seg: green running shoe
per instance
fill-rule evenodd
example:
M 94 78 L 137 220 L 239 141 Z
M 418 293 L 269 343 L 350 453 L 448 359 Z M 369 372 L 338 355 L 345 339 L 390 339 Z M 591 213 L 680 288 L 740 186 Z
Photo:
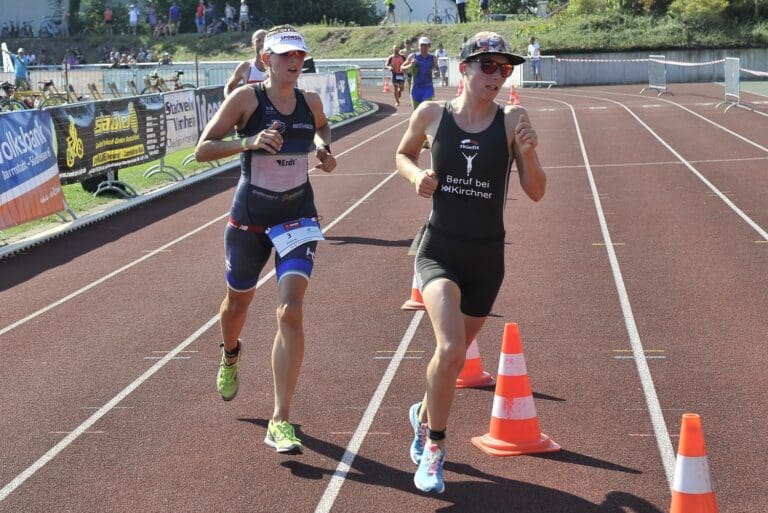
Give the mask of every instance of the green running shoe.
M 286 421 L 274 422 L 271 419 L 268 424 L 266 436 L 264 442 L 271 447 L 275 448 L 278 453 L 286 453 L 301 454 L 303 450 L 302 444 L 300 439 L 296 437 L 294 427 Z
M 225 401 L 231 401 L 237 394 L 239 386 L 238 371 L 241 356 L 239 351 L 238 353 L 238 357 L 235 363 L 228 365 L 226 361 L 226 355 L 222 351 L 222 356 L 216 380 L 217 389 L 221 397 Z

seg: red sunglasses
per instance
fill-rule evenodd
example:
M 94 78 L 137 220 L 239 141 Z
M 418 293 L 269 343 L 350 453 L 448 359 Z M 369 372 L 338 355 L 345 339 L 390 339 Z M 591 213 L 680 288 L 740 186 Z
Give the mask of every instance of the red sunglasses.
M 278 54 L 284 57 L 290 58 L 295 57 L 302 59 L 303 59 L 307 56 L 307 52 L 299 50 L 292 50 L 285 53 Z
M 512 73 L 514 69 L 514 65 L 509 63 L 499 63 L 495 61 L 491 60 L 476 60 L 475 62 L 479 62 L 481 71 L 485 74 L 492 75 L 498 70 L 500 70 L 500 73 L 503 78 L 508 78 Z

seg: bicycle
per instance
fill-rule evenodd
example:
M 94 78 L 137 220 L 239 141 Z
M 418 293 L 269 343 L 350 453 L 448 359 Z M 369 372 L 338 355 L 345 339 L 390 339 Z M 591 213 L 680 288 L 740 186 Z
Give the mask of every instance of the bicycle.
M 427 17 L 427 24 L 456 24 L 458 20 L 456 16 L 450 12 L 448 8 L 445 8 L 442 14 L 435 7 L 433 11 Z
M 142 89 L 141 94 L 148 94 L 173 91 L 185 89 L 195 89 L 196 86 L 190 83 L 183 83 L 181 76 L 185 73 L 181 70 L 176 70 L 173 76 L 169 79 L 173 86 L 172 88 L 169 87 L 164 79 L 156 72 L 150 75 L 145 76 L 144 81 L 145 87 Z
M 0 84 L 0 88 L 5 96 L 4 98 L 0 99 L 0 112 L 17 111 L 31 109 L 35 108 L 35 94 L 32 92 L 26 92 L 17 91 L 15 87 L 12 83 L 6 81 L 1 83 Z

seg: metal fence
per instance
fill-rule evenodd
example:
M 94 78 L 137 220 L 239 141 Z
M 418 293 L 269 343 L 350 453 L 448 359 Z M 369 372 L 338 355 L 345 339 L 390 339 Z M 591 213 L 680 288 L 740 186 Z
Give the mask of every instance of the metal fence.
M 666 59 L 664 55 L 649 55 L 648 70 L 648 75 L 649 79 L 648 86 L 642 89 L 640 93 L 642 94 L 646 89 L 652 89 L 658 92 L 657 97 L 667 92 L 667 76 Z

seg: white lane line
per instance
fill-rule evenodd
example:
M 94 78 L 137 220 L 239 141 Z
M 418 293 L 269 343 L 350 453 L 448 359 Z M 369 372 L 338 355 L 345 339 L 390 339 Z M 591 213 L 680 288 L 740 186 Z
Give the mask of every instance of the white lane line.
M 768 232 L 760 226 L 744 212 L 731 200 L 701 173 L 689 162 L 630 109 L 622 103 L 606 98 L 602 100 L 618 105 L 623 108 L 633 117 L 656 139 L 711 190 L 715 194 L 764 239 L 768 241 Z M 723 127 L 722 128 L 728 132 L 746 141 L 751 142 L 747 139 Z M 768 148 L 764 148 L 756 143 L 751 143 L 767 152 Z M 682 108 L 706 120 L 706 119 L 684 107 L 680 106 Z M 718 127 L 717 123 L 710 122 Z
M 645 353 L 633 313 L 629 298 L 607 224 L 603 211 L 600 198 L 594 178 L 575 110 L 571 104 L 551 98 L 546 99 L 564 104 L 570 108 L 576 131 L 601 230 L 619 299 L 622 312 L 637 370 L 644 394 L 668 483 L 671 488 L 674 476 L 675 454 L 663 415 L 660 403 L 646 358 Z
M 162 246 L 102 277 L 58 300 L 1 329 L 0 330 L 0 336 L 14 329 L 64 303 L 78 296 L 104 282 L 133 267 L 159 253 L 164 252 L 168 248 L 180 242 L 218 222 L 228 217 L 228 212 L 215 218 L 201 226 Z M 408 118 L 364 140 L 358 144 L 336 155 L 337 159 L 342 156 L 377 138 L 386 133 L 409 121 Z M 391 174 L 385 181 L 385 182 L 391 178 Z
M 94 424 L 154 374 L 195 341 L 219 321 L 220 314 L 216 314 L 189 337 L 183 341 L 140 376 L 99 409 L 74 430 L 0 490 L 0 503 L 33 475 L 90 428 Z M 385 184 L 398 174 L 395 170 L 326 227 L 324 233 L 337 224 Z M 406 119 L 338 155 L 342 155 L 408 121 Z M 261 279 L 256 286 L 257 290 L 276 274 L 274 268 Z M 182 237 L 186 237 L 197 232 L 222 218 L 221 216 Z M 125 269 L 143 260 L 150 255 L 146 255 L 135 262 L 120 269 Z M 87 288 L 91 288 L 96 284 L 106 280 L 105 276 Z M 164 248 L 175 242 L 164 245 Z
M 593 164 L 592 169 L 603 168 L 618 168 L 637 167 L 652 166 L 675 165 L 682 165 L 681 161 L 673 161 L 639 162 Z M 728 163 L 758 161 L 763 161 L 768 160 L 768 156 L 764 157 L 749 157 L 729 159 L 712 159 L 688 160 L 692 164 Z M 551 170 L 570 169 L 580 169 L 584 168 L 584 164 L 575 164 L 573 165 L 545 166 L 547 171 Z
M 155 255 L 203 230 L 227 217 L 228 213 L 218 217 L 156 249 L 133 261 L 111 272 L 75 291 L 52 303 L 1 329 L 0 330 L 0 336 L 51 310 L 56 307 L 61 305 L 76 297 L 143 262 Z
M 341 488 L 351 468 L 355 458 L 382 402 L 411 341 L 424 315 L 424 311 L 417 311 L 404 335 L 392 360 L 389 364 L 348 445 L 316 508 L 314 513 L 326 513 L 330 511 Z

